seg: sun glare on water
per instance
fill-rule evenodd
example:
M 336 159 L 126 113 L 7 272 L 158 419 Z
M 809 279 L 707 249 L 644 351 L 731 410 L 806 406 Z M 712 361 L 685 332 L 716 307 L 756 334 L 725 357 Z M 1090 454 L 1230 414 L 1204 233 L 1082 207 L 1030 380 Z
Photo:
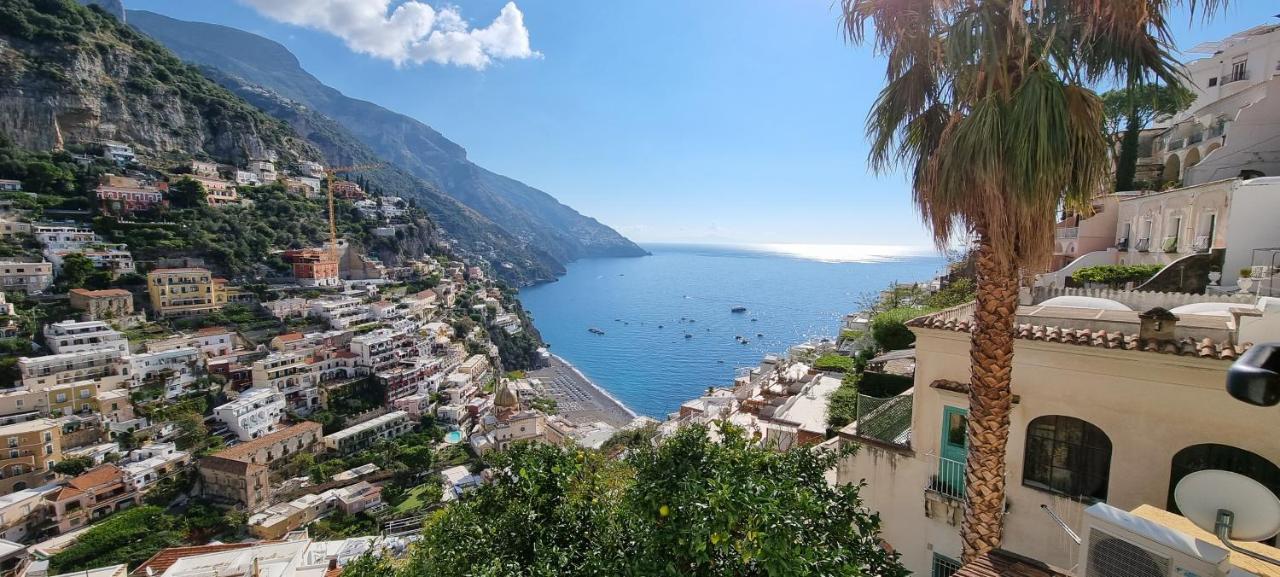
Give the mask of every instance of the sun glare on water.
M 932 256 L 937 252 L 930 248 L 894 245 L 830 244 L 771 243 L 749 245 L 745 248 L 792 257 L 823 262 L 840 263 L 871 263 L 891 261 L 904 258 Z

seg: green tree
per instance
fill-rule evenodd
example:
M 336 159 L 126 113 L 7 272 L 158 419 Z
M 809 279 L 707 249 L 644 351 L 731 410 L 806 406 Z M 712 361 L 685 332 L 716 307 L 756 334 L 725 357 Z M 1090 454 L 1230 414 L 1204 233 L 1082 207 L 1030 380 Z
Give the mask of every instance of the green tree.
M 50 558 L 50 568 L 59 573 L 67 573 L 116 564 L 136 565 L 162 549 L 179 545 L 182 541 L 182 533 L 175 519 L 167 515 L 158 507 L 144 505 L 118 513 L 95 525 L 79 536 L 75 542 Z
M 1175 5 L 1191 5 L 1193 13 L 1212 14 L 1224 0 L 1156 0 L 1103 2 L 992 0 L 905 3 L 901 0 L 841 0 L 845 31 L 852 42 L 861 43 L 872 34 L 875 52 L 886 61 L 886 83 L 868 115 L 867 132 L 871 142 L 870 163 L 877 171 L 903 166 L 912 182 L 913 196 L 939 247 L 964 234 L 975 237 L 977 293 L 972 332 L 966 482 L 967 505 L 962 530 L 965 562 L 1001 545 L 1005 501 L 1005 453 L 1009 432 L 1013 339 L 1020 270 L 1042 268 L 1052 253 L 1057 208 L 1084 213 L 1091 195 L 1108 184 L 1110 164 L 1103 101 L 1089 86 L 1107 77 L 1126 87 L 1153 80 L 1172 85 L 1180 81 L 1180 65 L 1171 58 L 1169 10 Z
M 1156 117 L 1175 114 L 1185 109 L 1194 101 L 1195 94 L 1179 82 L 1168 84 L 1155 84 L 1147 82 L 1135 82 L 1126 87 L 1104 92 L 1101 96 L 1103 102 L 1107 133 L 1118 138 L 1119 149 L 1116 155 L 1115 191 L 1126 191 L 1134 189 L 1141 131 Z
M 905 575 L 895 556 L 879 546 L 879 519 L 860 508 L 857 485 L 830 486 L 823 475 L 841 455 L 804 448 L 778 453 L 757 446 L 735 427 L 721 423 L 721 442 L 709 441 L 706 427 L 690 426 L 656 447 L 637 442 L 625 462 L 607 459 L 598 452 L 541 444 L 520 444 L 493 457 L 494 480 L 429 518 L 408 562 L 396 570 L 372 560 L 348 566 L 345 577 L 467 575 L 692 575 Z
M 68 457 L 54 465 L 53 470 L 60 474 L 70 476 L 76 476 L 93 467 L 94 463 L 93 459 L 89 457 Z
M 97 271 L 92 261 L 83 254 L 78 252 L 66 255 L 63 259 L 63 263 L 60 274 L 60 281 L 67 289 L 74 288 L 86 288 Z
M 184 177 L 170 185 L 168 197 L 172 206 L 179 209 L 195 208 L 207 204 L 206 190 L 200 182 L 188 177 Z

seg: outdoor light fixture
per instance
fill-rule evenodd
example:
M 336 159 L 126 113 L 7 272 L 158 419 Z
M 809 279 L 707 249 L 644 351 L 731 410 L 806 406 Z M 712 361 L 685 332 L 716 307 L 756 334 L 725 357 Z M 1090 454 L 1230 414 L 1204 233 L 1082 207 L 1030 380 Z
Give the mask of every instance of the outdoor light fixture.
M 1238 400 L 1254 405 L 1268 407 L 1280 405 L 1280 343 L 1264 343 L 1255 345 L 1238 359 L 1228 371 L 1226 387 L 1229 394 Z

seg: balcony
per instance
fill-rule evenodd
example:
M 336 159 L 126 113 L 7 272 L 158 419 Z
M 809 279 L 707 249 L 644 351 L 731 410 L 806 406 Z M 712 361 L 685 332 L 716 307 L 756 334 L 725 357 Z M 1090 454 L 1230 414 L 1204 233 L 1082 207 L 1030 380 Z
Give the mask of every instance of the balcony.
M 931 453 L 924 456 L 932 472 L 928 484 L 925 489 L 927 492 L 960 502 L 965 502 L 965 462 L 945 458 L 935 454 Z
M 1161 249 L 1166 253 L 1177 253 L 1180 245 L 1178 236 L 1170 236 L 1164 238 L 1161 245 Z
M 1057 228 L 1055 235 L 1057 239 L 1078 239 L 1079 227 L 1067 227 L 1065 228 Z
M 1116 240 L 1115 246 L 1117 250 L 1123 251 L 1127 251 L 1129 248 L 1129 238 L 1120 238 Z
M 1136 241 L 1134 246 L 1134 250 L 1138 252 L 1149 252 L 1150 246 L 1150 238 L 1141 238 Z
M 1211 247 L 1211 238 L 1206 235 L 1202 235 L 1195 238 L 1192 244 L 1192 249 L 1198 253 L 1208 253 Z

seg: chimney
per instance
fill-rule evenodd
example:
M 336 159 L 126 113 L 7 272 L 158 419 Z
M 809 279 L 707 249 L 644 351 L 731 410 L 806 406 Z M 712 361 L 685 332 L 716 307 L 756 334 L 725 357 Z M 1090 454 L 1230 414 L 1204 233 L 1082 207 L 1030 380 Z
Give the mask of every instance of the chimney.
M 1154 340 L 1162 342 L 1176 340 L 1175 327 L 1179 318 L 1168 310 L 1161 307 L 1156 307 L 1138 315 L 1140 322 L 1139 338 L 1143 341 Z

